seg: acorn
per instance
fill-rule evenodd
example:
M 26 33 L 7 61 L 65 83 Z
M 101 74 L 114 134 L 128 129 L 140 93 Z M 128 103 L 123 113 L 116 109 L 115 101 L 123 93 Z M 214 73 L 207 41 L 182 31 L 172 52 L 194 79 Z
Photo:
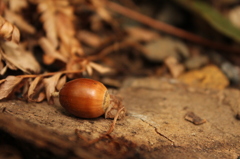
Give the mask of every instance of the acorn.
M 61 105 L 69 112 L 74 115 L 78 117 L 85 118 L 96 118 L 104 114 L 105 114 L 105 118 L 114 118 L 118 113 L 118 119 L 122 119 L 125 115 L 126 111 L 120 99 L 116 96 L 109 94 L 109 93 L 106 87 L 100 82 L 91 79 L 83 78 L 79 78 L 66 83 L 61 89 L 59 93 L 59 100 Z

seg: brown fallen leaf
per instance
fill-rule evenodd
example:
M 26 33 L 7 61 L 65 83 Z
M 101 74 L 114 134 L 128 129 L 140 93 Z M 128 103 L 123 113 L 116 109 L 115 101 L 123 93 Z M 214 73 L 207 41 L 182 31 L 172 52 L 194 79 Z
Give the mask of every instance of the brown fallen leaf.
M 63 1 L 47 0 L 43 0 L 42 1 L 38 1 L 34 2 L 36 3 L 38 7 L 38 11 L 41 15 L 41 19 L 39 19 L 43 22 L 44 30 L 46 31 L 46 35 L 49 42 L 54 51 L 58 51 L 56 49 L 59 45 L 60 49 L 59 50 L 61 54 L 67 57 L 69 57 L 75 54 L 82 55 L 83 55 L 83 51 L 81 45 L 75 37 L 76 32 L 74 26 L 73 22 L 75 18 L 74 13 L 73 7 L 70 5 L 69 1 Z
M 44 92 L 40 92 L 39 96 L 38 97 L 35 101 L 37 102 L 41 102 L 46 98 L 46 94 Z
M 80 55 L 80 56 L 84 54 L 84 52 L 82 48 L 80 43 L 79 42 L 75 37 L 76 32 L 75 32 L 73 24 L 73 16 L 74 15 L 70 16 L 61 12 L 59 12 L 56 18 L 57 27 L 58 33 L 59 38 L 60 36 L 61 42 L 60 47 L 64 47 L 64 48 L 64 50 L 66 50 L 68 54 L 68 56 Z M 63 49 L 61 49 L 59 50 L 63 50 Z M 62 54 L 64 54 L 63 52 Z M 70 8 L 69 9 L 70 11 Z
M 91 68 L 96 70 L 98 72 L 102 74 L 113 73 L 114 70 L 109 67 L 104 66 L 93 62 L 89 62 L 88 64 Z
M 42 76 L 39 76 L 35 78 L 30 84 L 30 86 L 28 90 L 28 94 L 27 97 L 28 95 L 28 100 L 32 100 L 33 97 L 35 93 L 35 90 L 38 84 L 42 79 Z
M 67 81 L 65 74 L 64 76 L 60 78 L 57 85 L 56 86 L 56 90 L 59 91 L 63 86 L 66 82 L 66 79 Z
M 217 66 L 213 65 L 209 65 L 207 66 L 206 66 L 200 70 L 196 70 L 190 71 L 178 77 L 179 80 L 188 85 L 201 88 L 217 89 L 219 90 L 223 89 L 229 85 L 229 82 L 227 78 Z
M 0 45 L 0 46 L 4 51 L 5 52 L 1 51 L 0 52 L 1 53 L 3 58 L 7 64 L 10 69 L 15 69 L 17 68 L 21 70 L 26 73 L 39 73 L 41 68 L 40 67 L 39 63 L 36 60 L 32 53 L 33 52 L 26 51 L 23 45 L 15 45 L 14 43 L 10 42 L 6 42 L 1 44 Z
M 15 43 L 18 43 L 20 39 L 20 33 L 17 27 L 6 20 L 1 16 L 0 17 L 0 38 L 3 38 L 5 40 L 11 41 Z
M 185 116 L 185 120 L 189 121 L 196 125 L 200 125 L 206 122 L 206 120 L 199 117 L 200 116 L 194 115 L 196 114 L 192 112 L 188 112 Z
M 58 45 L 57 34 L 57 32 L 55 20 L 55 11 L 56 11 L 54 3 L 52 0 L 50 0 L 46 1 L 36 2 L 38 3 L 38 7 L 37 8 L 39 13 L 41 13 L 41 15 L 40 19 L 43 23 L 43 26 L 46 32 L 46 35 L 49 40 L 53 46 L 54 50 Z
M 52 92 L 53 94 L 56 90 L 56 87 L 62 74 L 63 73 L 57 73 L 51 77 L 47 78 L 46 78 L 43 80 L 45 85 L 46 96 L 49 103 L 52 103 L 53 102 L 52 97 Z
M 1 83 L 0 81 L 0 100 L 1 100 L 7 97 L 11 94 L 13 90 L 23 79 L 23 77 L 15 76 L 9 76 Z
M 49 40 L 49 39 L 42 37 L 41 39 L 40 37 L 39 44 L 42 48 L 44 50 L 45 54 L 50 56 L 54 58 L 62 61 L 66 63 L 67 62 L 67 58 L 60 54 L 61 53 L 57 51 Z

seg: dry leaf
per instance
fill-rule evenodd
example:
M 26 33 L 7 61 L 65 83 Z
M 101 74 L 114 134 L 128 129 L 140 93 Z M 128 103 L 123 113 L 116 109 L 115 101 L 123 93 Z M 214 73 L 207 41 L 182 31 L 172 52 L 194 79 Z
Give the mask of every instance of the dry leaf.
M 42 80 L 42 76 L 39 76 L 35 78 L 30 84 L 30 86 L 28 92 L 28 99 L 32 99 L 32 95 L 33 97 L 35 93 L 35 89 L 40 81 Z
M 43 54 L 42 59 L 44 64 L 49 65 L 53 64 L 56 59 L 53 57 L 47 54 Z
M 66 57 L 62 56 L 58 51 L 56 51 L 54 47 L 49 40 L 49 39 L 42 37 L 44 38 L 42 38 L 39 40 L 39 44 L 47 55 L 48 55 L 62 61 L 66 63 L 67 61 Z
M 6 66 L 2 68 L 0 72 L 1 75 L 4 75 L 6 72 L 8 67 Z
M 46 95 L 44 92 L 40 92 L 39 96 L 38 97 L 35 101 L 37 102 L 41 102 L 45 99 Z
M 90 66 L 97 71 L 102 74 L 112 73 L 113 71 L 114 70 L 108 67 L 103 66 L 93 62 L 89 62 L 89 66 Z
M 6 62 L 9 68 L 14 69 L 14 67 L 15 67 L 21 70 L 26 73 L 39 73 L 40 71 L 40 66 L 34 57 L 32 53 L 25 50 L 21 45 L 15 46 L 14 43 L 9 42 L 5 42 L 5 43 L 0 45 L 4 51 L 5 52 L 0 52 L 1 53 L 3 58 Z
M 39 19 L 43 22 L 43 26 L 46 32 L 46 35 L 55 50 L 58 45 L 57 34 L 57 32 L 55 19 L 55 15 L 56 9 L 54 6 L 54 2 L 51 0 L 43 0 L 45 1 L 40 1 L 38 5 L 38 10 L 41 14 L 41 19 Z
M 41 14 L 41 21 L 43 22 L 44 28 L 46 32 L 49 43 L 51 43 L 52 47 L 55 50 L 59 45 L 60 47 L 60 53 L 63 55 L 67 55 L 67 57 L 69 57 L 75 54 L 82 55 L 83 55 L 83 51 L 80 44 L 74 36 L 75 36 L 75 29 L 73 23 L 74 17 L 73 8 L 70 6 L 68 1 L 42 0 L 44 1 L 38 1 L 38 10 Z M 60 38 L 60 41 L 58 41 L 58 38 Z M 61 51 L 64 50 L 64 52 Z
M 184 118 L 186 118 L 184 119 L 196 125 L 200 125 L 207 122 L 205 121 L 207 120 L 200 118 L 202 117 L 197 116 L 194 112 L 188 112 L 185 116 Z
M 61 40 L 61 45 L 65 46 L 65 51 L 66 49 L 69 54 L 69 56 L 76 55 L 74 54 L 82 55 L 84 54 L 82 49 L 81 45 L 75 37 L 74 37 L 76 33 L 75 32 L 73 24 L 73 17 L 70 17 L 65 14 L 61 13 L 58 13 L 56 17 L 56 21 L 57 25 L 58 34 Z
M 57 91 L 59 91 L 63 86 L 66 82 L 66 76 L 62 76 L 64 77 L 60 78 L 56 87 Z
M 0 100 L 1 100 L 7 97 L 11 94 L 13 90 L 23 79 L 23 77 L 15 76 L 8 76 L 2 84 L 1 82 L 0 89 Z
M 61 78 L 62 73 L 58 73 L 56 74 L 51 77 L 44 79 L 44 82 L 46 91 L 46 95 L 48 102 L 52 102 L 52 92 L 53 94 L 56 90 L 56 87 L 58 83 L 60 76 Z
M 5 40 L 12 41 L 16 43 L 18 43 L 20 39 L 20 33 L 17 27 L 16 27 L 12 24 L 7 21 L 2 17 L 0 15 L 0 37 L 1 37 Z
M 225 88 L 229 85 L 229 81 L 228 79 L 218 67 L 214 65 L 204 66 L 201 70 L 195 70 L 185 73 L 178 77 L 178 79 L 184 83 L 194 87 L 205 88 L 221 90 Z

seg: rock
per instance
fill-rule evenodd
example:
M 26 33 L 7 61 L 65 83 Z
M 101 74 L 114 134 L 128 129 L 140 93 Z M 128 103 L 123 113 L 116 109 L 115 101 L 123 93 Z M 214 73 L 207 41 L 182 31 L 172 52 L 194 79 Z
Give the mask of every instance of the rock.
M 235 84 L 239 83 L 240 81 L 240 68 L 236 66 L 235 66 L 228 62 L 224 62 L 223 64 L 222 62 L 221 68 L 222 70 L 230 80 L 231 81 Z

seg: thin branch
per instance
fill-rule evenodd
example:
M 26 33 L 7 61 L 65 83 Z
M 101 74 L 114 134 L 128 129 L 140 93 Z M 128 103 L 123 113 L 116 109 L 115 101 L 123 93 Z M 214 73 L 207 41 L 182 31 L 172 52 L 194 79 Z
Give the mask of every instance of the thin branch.
M 186 31 L 167 24 L 159 21 L 157 21 L 149 17 L 137 12 L 110 1 L 108 2 L 107 3 L 107 7 L 115 12 L 119 13 L 125 16 L 135 20 L 151 27 L 156 29 L 167 33 L 173 35 L 201 45 L 218 50 L 219 50 L 227 52 L 236 53 L 240 54 L 240 49 L 239 47 L 235 47 L 221 43 L 215 42 L 196 35 L 192 33 Z

